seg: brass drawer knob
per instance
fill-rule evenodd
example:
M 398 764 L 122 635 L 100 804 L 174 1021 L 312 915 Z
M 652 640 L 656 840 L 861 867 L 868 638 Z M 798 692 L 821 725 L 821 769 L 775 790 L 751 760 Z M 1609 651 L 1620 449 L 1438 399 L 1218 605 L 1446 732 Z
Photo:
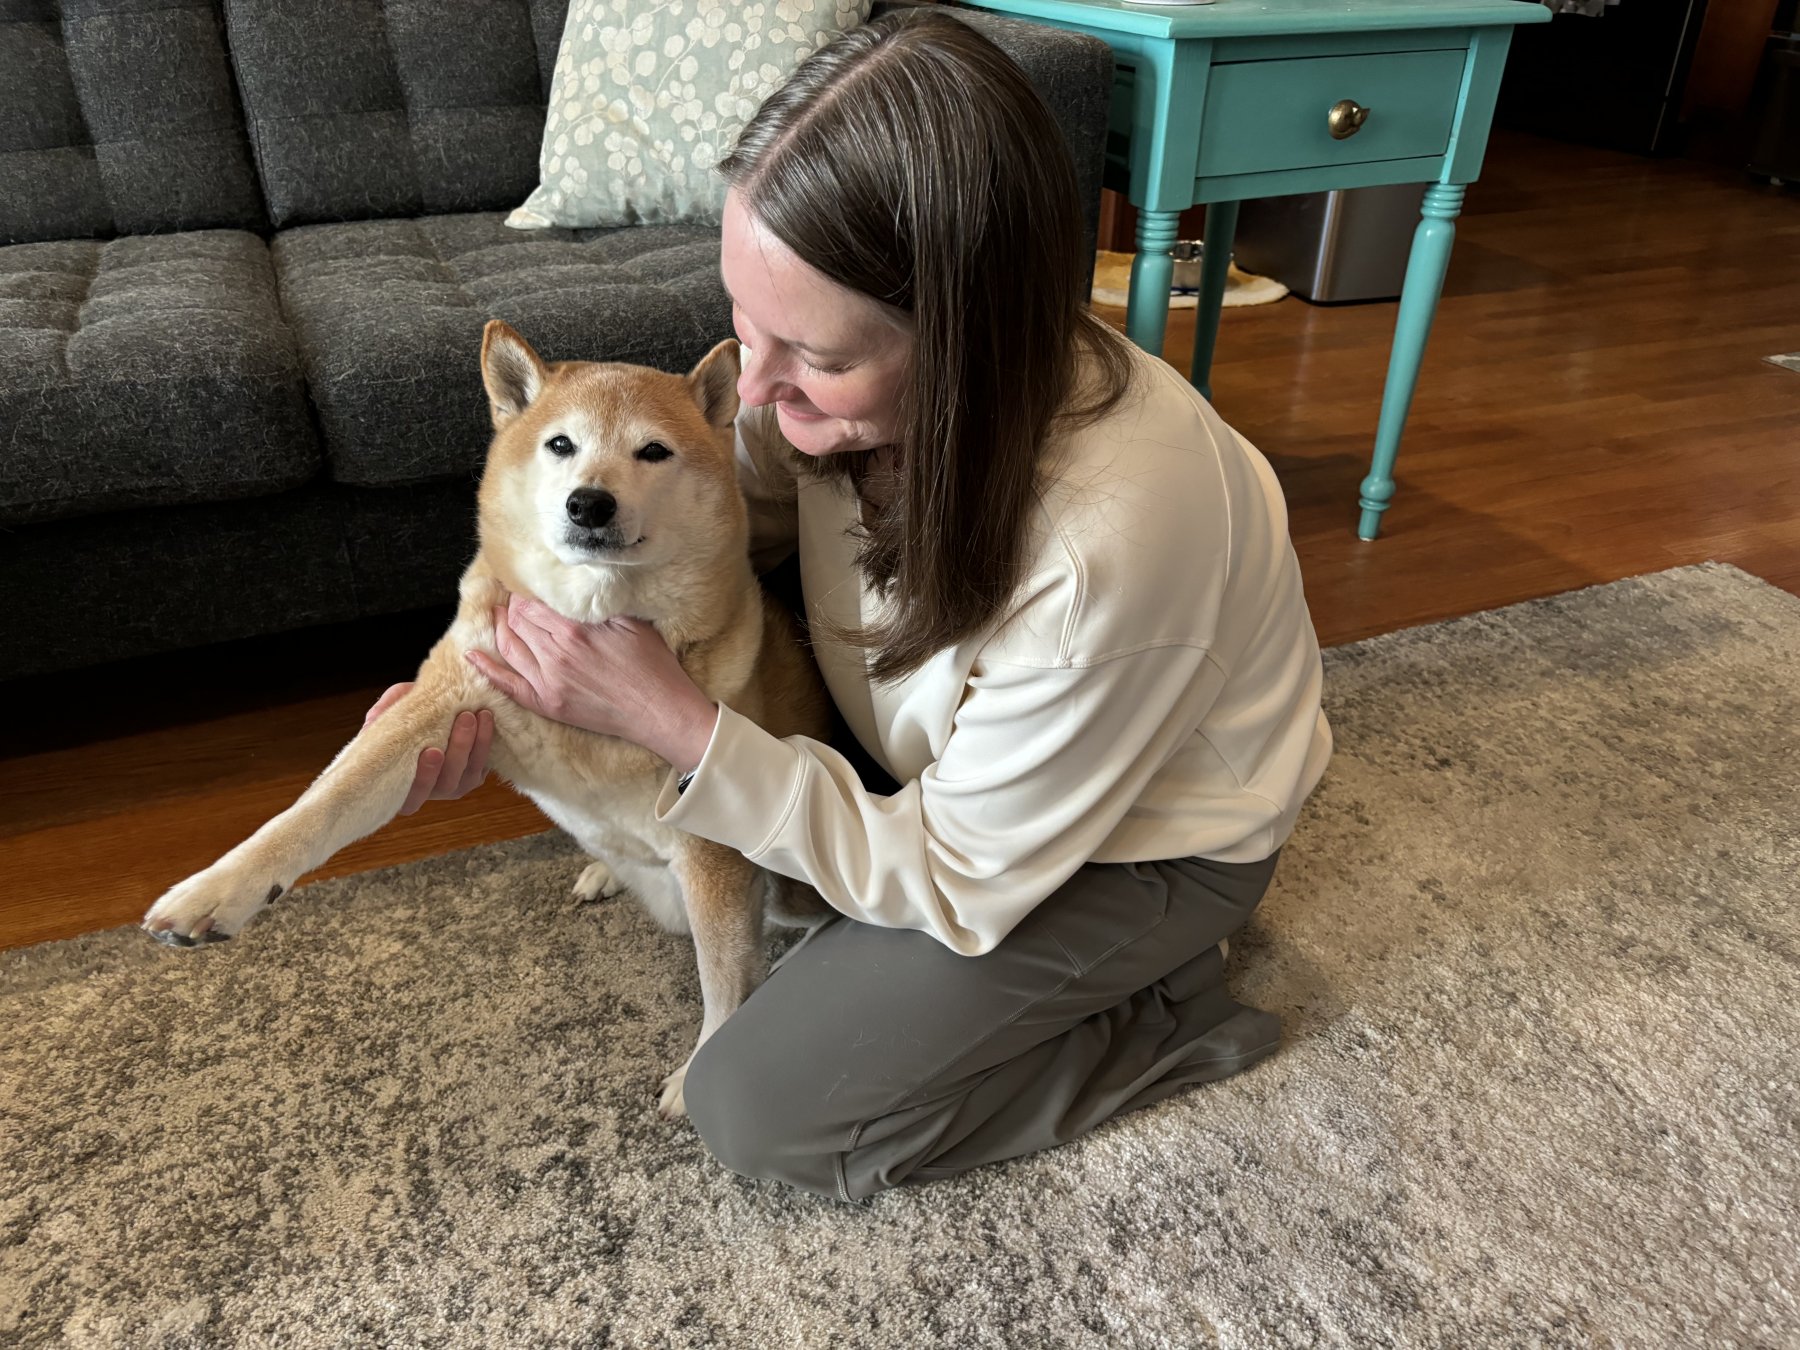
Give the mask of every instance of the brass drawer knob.
M 1328 125 L 1332 138 L 1341 140 L 1352 136 L 1362 127 L 1368 116 L 1370 110 L 1350 99 L 1344 99 L 1333 104 L 1328 113 Z

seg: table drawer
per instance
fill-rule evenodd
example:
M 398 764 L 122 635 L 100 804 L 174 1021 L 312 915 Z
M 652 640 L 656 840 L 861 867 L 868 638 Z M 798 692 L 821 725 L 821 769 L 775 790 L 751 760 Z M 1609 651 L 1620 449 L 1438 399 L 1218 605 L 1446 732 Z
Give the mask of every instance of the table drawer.
M 1438 156 L 1446 150 L 1457 107 L 1467 53 L 1461 49 L 1224 63 L 1212 67 L 1206 91 L 1196 177 L 1202 177 Z M 1351 100 L 1370 111 L 1360 128 L 1342 140 L 1331 136 L 1328 111 L 1341 100 Z

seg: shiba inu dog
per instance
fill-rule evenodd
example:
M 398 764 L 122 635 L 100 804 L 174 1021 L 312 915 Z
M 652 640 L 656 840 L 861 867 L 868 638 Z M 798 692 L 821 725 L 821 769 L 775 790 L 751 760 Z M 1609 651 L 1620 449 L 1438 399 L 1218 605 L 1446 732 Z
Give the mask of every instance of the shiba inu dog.
M 473 647 L 495 655 L 494 611 L 512 593 L 535 598 L 574 621 L 632 616 L 652 623 L 700 689 L 780 736 L 829 734 L 827 694 L 788 614 L 764 596 L 748 562 L 746 510 L 735 479 L 734 440 L 740 355 L 735 339 L 717 345 L 684 377 L 626 364 L 543 361 L 516 331 L 496 320 L 484 332 L 481 363 L 494 429 L 479 493 L 479 551 L 461 579 L 458 615 L 420 667 L 413 689 L 356 735 L 297 801 L 210 867 L 169 889 L 147 913 L 142 925 L 165 944 L 187 947 L 231 938 L 310 869 L 390 820 L 404 803 L 422 748 L 443 745 L 456 713 L 487 708 L 495 718 L 490 767 L 529 796 L 595 859 L 574 885 L 586 900 L 630 890 L 664 929 L 694 935 L 704 1006 L 700 1044 L 748 997 L 764 974 L 763 917 L 804 925 L 829 912 L 810 888 L 763 871 L 732 850 L 659 824 L 652 808 L 669 767 L 646 749 L 537 716 L 499 693 L 464 658 Z M 663 1081 L 659 1107 L 666 1119 L 683 1115 L 684 1064 Z

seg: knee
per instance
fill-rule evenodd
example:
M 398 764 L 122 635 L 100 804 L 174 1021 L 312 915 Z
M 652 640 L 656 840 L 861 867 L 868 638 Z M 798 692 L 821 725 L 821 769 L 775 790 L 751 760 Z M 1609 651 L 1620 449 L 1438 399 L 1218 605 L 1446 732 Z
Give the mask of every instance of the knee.
M 834 1155 L 820 1147 L 816 1122 L 808 1122 L 794 1093 L 783 1090 L 781 1068 L 749 1045 L 735 1045 L 728 1022 L 695 1053 L 683 1084 L 688 1118 L 713 1157 L 731 1171 L 754 1179 L 784 1182 L 830 1198 L 841 1198 Z
M 739 1145 L 748 1141 L 729 1128 L 733 1118 L 741 1113 L 734 1111 L 735 1104 L 744 1094 L 744 1085 L 733 1069 L 732 1057 L 719 1054 L 722 1032 L 710 1038 L 696 1050 L 688 1066 L 683 1091 L 688 1118 L 712 1155 L 734 1171 L 744 1171 L 739 1162 L 749 1160 L 740 1156 Z

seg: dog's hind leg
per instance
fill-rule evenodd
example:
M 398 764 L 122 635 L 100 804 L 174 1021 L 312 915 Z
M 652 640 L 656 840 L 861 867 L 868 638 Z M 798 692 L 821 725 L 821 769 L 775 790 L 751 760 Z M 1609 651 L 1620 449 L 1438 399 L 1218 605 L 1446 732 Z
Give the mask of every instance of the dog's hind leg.
M 442 744 L 457 711 L 483 704 L 478 694 L 472 695 L 423 680 L 414 689 L 356 735 L 288 810 L 275 817 L 210 867 L 172 887 L 150 908 L 141 925 L 162 943 L 183 947 L 223 940 L 236 935 L 255 914 L 287 892 L 299 877 L 350 843 L 378 829 L 397 813 L 413 780 L 420 750 Z
M 813 887 L 795 879 L 771 872 L 764 874 L 766 913 L 769 920 L 780 926 L 810 929 L 835 913 Z
M 694 938 L 704 1007 L 702 1028 L 695 1046 L 695 1052 L 756 989 L 766 974 L 761 886 L 754 887 L 755 867 L 734 850 L 691 836 L 672 865 L 682 889 Z M 683 1088 L 689 1060 L 662 1082 L 658 1112 L 669 1121 L 686 1115 Z

